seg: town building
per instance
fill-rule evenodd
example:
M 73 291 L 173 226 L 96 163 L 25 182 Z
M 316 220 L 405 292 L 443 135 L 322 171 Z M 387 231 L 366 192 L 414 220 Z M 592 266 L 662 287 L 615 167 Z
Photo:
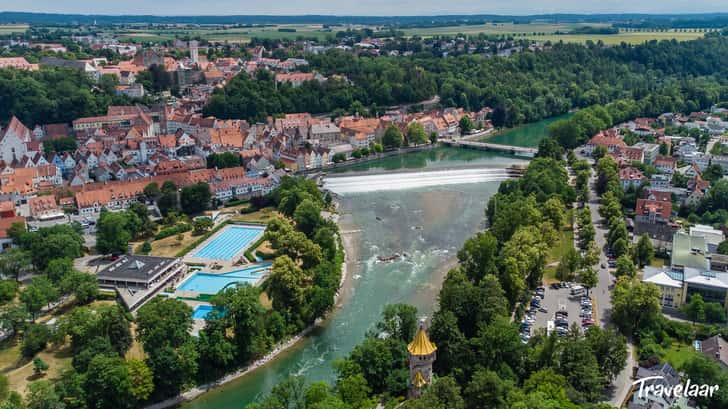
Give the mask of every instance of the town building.
M 126 254 L 121 256 L 103 269 L 97 275 L 99 286 L 103 288 L 110 288 L 115 290 L 129 310 L 133 311 L 155 296 L 163 288 L 181 280 L 187 272 L 187 267 L 179 258 L 175 258 L 135 255 Z

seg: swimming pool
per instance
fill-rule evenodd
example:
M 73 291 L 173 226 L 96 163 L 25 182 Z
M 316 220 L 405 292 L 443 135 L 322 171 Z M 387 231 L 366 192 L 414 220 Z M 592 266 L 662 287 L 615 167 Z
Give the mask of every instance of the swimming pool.
M 207 315 L 211 312 L 212 312 L 214 308 L 210 305 L 199 305 L 197 306 L 196 306 L 193 312 L 192 317 L 194 319 L 206 319 Z
M 203 247 L 195 252 L 191 257 L 198 258 L 224 260 L 230 260 L 262 235 L 265 229 L 263 226 L 236 226 L 232 225 L 225 228 Z
M 269 268 L 270 264 L 266 264 L 222 274 L 214 274 L 202 272 L 198 272 L 193 274 L 179 285 L 177 289 L 181 291 L 188 291 L 203 294 L 216 294 L 228 286 L 240 283 L 246 283 L 253 285 L 262 277 L 266 269 Z

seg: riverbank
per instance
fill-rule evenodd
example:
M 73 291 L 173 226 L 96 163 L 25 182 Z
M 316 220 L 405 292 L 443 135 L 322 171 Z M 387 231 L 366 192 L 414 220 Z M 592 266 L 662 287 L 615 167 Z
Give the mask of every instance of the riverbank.
M 352 286 L 349 272 L 354 270 L 358 264 L 357 237 L 358 232 L 347 218 L 343 218 L 338 214 L 332 214 L 333 221 L 338 225 L 344 255 L 339 290 L 334 297 L 334 308 L 324 317 L 320 318 L 293 337 L 280 343 L 264 356 L 256 360 L 247 366 L 224 376 L 216 381 L 197 386 L 174 397 L 145 407 L 145 409 L 164 409 L 178 406 L 186 402 L 191 401 L 210 391 L 243 377 L 261 368 L 303 340 L 316 329 L 325 325 L 336 309 L 341 308 L 345 295 L 350 294 Z

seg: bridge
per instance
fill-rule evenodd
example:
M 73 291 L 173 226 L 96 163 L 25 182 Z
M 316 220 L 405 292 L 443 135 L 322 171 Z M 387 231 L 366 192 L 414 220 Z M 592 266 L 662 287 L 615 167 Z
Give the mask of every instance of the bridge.
M 513 154 L 513 155 L 533 158 L 537 152 L 537 149 L 533 148 L 509 145 L 499 144 L 466 140 L 442 139 L 439 141 L 446 145 L 456 147 L 461 147 L 480 150 L 493 151 Z

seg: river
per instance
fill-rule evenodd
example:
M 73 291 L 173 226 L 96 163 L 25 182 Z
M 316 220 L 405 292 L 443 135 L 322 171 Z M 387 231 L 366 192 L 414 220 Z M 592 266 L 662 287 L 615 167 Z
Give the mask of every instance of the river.
M 569 119 L 574 113 L 568 113 L 560 116 L 550 118 L 540 121 L 522 125 L 512 128 L 505 129 L 483 139 L 488 142 L 515 146 L 536 147 L 540 141 L 548 135 L 548 128 L 552 123 L 564 119 Z
M 398 157 L 391 157 L 336 172 L 325 180 L 326 186 L 339 195 L 340 225 L 351 261 L 338 308 L 326 323 L 296 345 L 257 370 L 183 405 L 184 409 L 239 409 L 269 393 L 273 386 L 290 374 L 303 375 L 309 380 L 335 381 L 332 362 L 347 355 L 379 318 L 384 305 L 391 303 L 408 303 L 417 307 L 420 315 L 427 316 L 433 312 L 441 283 L 447 270 L 453 266 L 456 253 L 466 239 L 483 227 L 485 204 L 505 178 L 504 168 L 510 164 L 525 163 L 523 159 L 484 152 L 444 147 Z M 377 255 L 407 254 L 402 260 L 389 263 L 378 263 Z

